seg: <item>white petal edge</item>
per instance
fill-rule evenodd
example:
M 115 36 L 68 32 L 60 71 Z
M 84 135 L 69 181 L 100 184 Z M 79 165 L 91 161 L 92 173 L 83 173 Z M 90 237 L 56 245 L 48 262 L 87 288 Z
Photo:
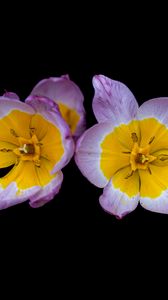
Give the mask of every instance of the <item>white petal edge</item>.
M 107 212 L 115 216 L 120 219 L 122 218 L 129 213 L 135 210 L 138 204 L 139 200 L 139 194 L 136 195 L 132 197 L 130 197 L 126 194 L 122 192 L 114 187 L 112 182 L 111 180 L 105 188 L 104 187 L 103 194 L 100 196 L 99 201 L 99 202 L 102 208 Z
M 60 171 L 54 175 L 57 175 L 43 188 L 38 192 L 31 197 L 30 196 L 30 201 L 29 203 L 31 207 L 36 208 L 43 206 L 45 204 L 53 199 L 56 194 L 58 194 L 59 190 L 60 190 L 63 179 L 63 173 Z
M 14 92 L 10 92 L 6 91 L 3 95 L 3 97 L 10 98 L 8 99 L 20 100 L 19 96 L 15 93 Z
M 0 118 L 2 118 L 9 114 L 11 111 L 16 110 L 17 110 L 28 113 L 33 115 L 35 112 L 35 110 L 30 106 L 29 105 L 18 100 L 16 100 L 5 97 L 1 96 L 3 97 L 0 97 Z
M 41 188 L 38 186 L 34 186 L 28 189 L 23 190 L 23 193 L 19 195 L 17 194 L 18 192 L 18 188 L 16 183 L 15 182 L 11 182 L 4 190 L 1 186 L 0 189 L 0 210 L 5 209 L 11 206 L 24 202 L 29 199 L 32 195 L 38 192 Z
M 140 197 L 140 202 L 141 206 L 147 210 L 154 212 L 166 214 L 168 214 L 168 189 L 164 191 L 163 191 L 161 195 L 159 197 L 155 198 L 144 197 Z
M 142 120 L 146 118 L 155 118 L 162 123 L 167 127 L 168 127 L 168 97 L 160 97 L 162 98 L 157 98 L 151 99 L 145 102 L 139 107 L 137 117 L 140 120 Z

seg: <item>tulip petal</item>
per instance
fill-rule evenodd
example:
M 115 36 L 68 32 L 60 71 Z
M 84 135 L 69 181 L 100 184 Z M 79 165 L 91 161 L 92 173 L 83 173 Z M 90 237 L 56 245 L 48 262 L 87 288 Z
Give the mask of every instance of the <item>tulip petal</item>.
M 29 199 L 29 197 L 38 192 L 41 188 L 36 172 L 35 168 L 34 163 L 30 162 L 26 162 L 20 161 L 18 165 L 16 165 L 12 168 L 8 174 L 1 178 L 0 179 L 0 209 L 4 209 L 8 207 L 25 201 Z
M 7 97 L 9 99 L 20 100 L 19 96 L 15 93 L 13 92 L 8 92 L 6 91 L 3 95 L 3 97 Z
M 131 120 L 135 118 L 138 108 L 138 104 L 134 96 L 130 90 L 122 83 L 111 79 L 102 75 L 97 75 L 93 77 L 93 85 L 95 90 L 95 94 L 93 100 L 93 110 L 96 118 L 98 122 L 106 122 L 104 121 L 113 122 L 118 125 L 121 123 L 127 123 Z
M 49 98 L 56 102 L 60 107 L 61 113 L 63 113 L 63 117 L 70 126 L 72 130 L 73 136 L 77 137 L 84 131 L 85 127 L 85 111 L 83 106 L 83 102 L 84 98 L 82 93 L 79 88 L 74 82 L 69 79 L 69 76 L 61 76 L 63 77 L 56 78 L 56 77 L 45 79 L 39 82 L 32 90 L 31 95 L 44 96 Z
M 18 144 L 18 140 L 16 136 L 21 136 L 25 138 L 30 138 L 29 131 L 29 127 L 30 121 L 35 112 L 35 110 L 30 106 L 20 101 L 16 100 L 12 100 L 8 98 L 4 97 L 0 97 L 0 141 L 6 142 L 10 143 L 12 148 L 12 145 L 15 145 L 15 148 Z M 27 130 L 24 129 L 27 128 Z
M 156 119 L 167 127 L 168 127 L 168 98 L 164 97 L 160 97 L 162 98 L 157 98 L 149 100 L 145 102 L 139 107 L 137 117 L 140 120 L 147 118 L 154 118 Z
M 19 164 L 14 166 L 6 176 L 0 178 L 0 210 L 16 204 L 30 199 L 30 204 L 32 201 L 32 206 L 35 207 L 41 206 L 52 199 L 57 192 L 58 192 L 62 182 L 63 178 L 61 171 L 53 175 L 50 173 L 53 168 L 53 163 L 44 158 L 41 158 L 40 163 L 40 167 L 35 166 L 35 164 L 31 161 L 20 161 Z
M 152 153 L 153 153 L 162 149 L 167 149 L 168 147 L 168 98 L 155 98 L 157 99 L 152 99 L 148 101 L 147 101 L 141 105 L 138 111 L 137 118 L 142 121 L 139 122 L 141 134 L 141 147 L 145 147 L 149 142 L 151 140 L 153 140 L 150 146 L 151 152 Z
M 12 181 L 5 189 L 1 187 L 1 179 L 0 181 L 0 210 L 5 209 L 11 206 L 24 202 L 30 198 L 31 196 L 32 195 L 37 193 L 40 189 L 40 187 L 38 186 L 34 186 L 28 189 L 24 190 L 25 191 L 18 195 L 18 187 L 16 183 Z
M 103 194 L 101 195 L 99 200 L 100 204 L 105 211 L 119 218 L 123 217 L 127 214 L 133 211 L 137 207 L 139 199 L 139 179 L 138 172 L 136 172 L 131 176 L 127 178 L 126 178 L 130 172 L 130 167 L 127 167 L 120 170 L 114 175 L 112 179 L 104 189 Z
M 99 187 L 104 187 L 108 182 L 114 173 L 119 169 L 129 164 L 129 154 L 125 153 L 129 150 L 123 146 L 118 139 L 118 130 L 115 131 L 114 126 L 110 123 L 99 123 L 94 126 L 86 131 L 79 139 L 76 146 L 76 150 L 75 161 L 83 175 L 92 183 Z
M 15 164 L 16 160 L 16 156 L 13 152 L 13 149 L 17 148 L 16 147 L 16 146 L 12 144 L 7 142 L 1 141 L 1 136 L 0 138 L 0 168 L 5 168 L 14 164 Z
M 140 195 L 140 204 L 146 209 L 155 212 L 163 213 L 168 214 L 168 166 L 157 166 L 153 164 L 150 164 L 150 173 L 146 171 L 140 170 L 139 171 L 141 184 Z
M 22 102 L 16 99 L 12 99 L 2 96 L 0 98 L 0 119 L 1 119 L 9 114 L 14 110 L 19 110 L 17 111 L 25 112 L 31 114 L 31 115 L 35 113 L 34 109 L 30 106 L 25 103 Z
M 52 180 L 42 189 L 39 192 L 34 195 L 30 197 L 30 201 L 29 203 L 31 207 L 35 208 L 43 206 L 45 204 L 53 199 L 54 197 L 59 191 L 60 190 L 63 179 L 63 174 L 60 170 L 59 172 L 57 172 Z

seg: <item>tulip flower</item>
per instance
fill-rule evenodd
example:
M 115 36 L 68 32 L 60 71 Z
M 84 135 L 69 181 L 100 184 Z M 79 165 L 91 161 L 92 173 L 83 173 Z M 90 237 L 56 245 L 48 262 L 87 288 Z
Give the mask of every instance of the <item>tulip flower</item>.
M 70 160 L 74 152 L 74 143 L 68 126 L 62 117 L 56 104 L 51 100 L 45 97 L 31 96 L 26 99 L 25 103 L 19 101 L 16 94 L 6 92 L 4 96 L 0 97 L 0 168 L 5 168 L 11 166 L 11 170 L 5 176 L 0 178 L 0 209 L 6 208 L 15 204 L 20 203 L 29 199 L 31 207 L 38 207 L 43 205 L 54 197 L 59 191 L 63 179 L 63 175 L 61 170 Z
M 122 83 L 110 79 L 102 75 L 93 77 L 93 84 L 95 91 L 93 102 L 93 110 L 99 124 L 97 124 L 86 131 L 80 138 L 77 143 L 76 150 L 76 162 L 83 175 L 92 183 L 98 187 L 104 188 L 103 193 L 100 197 L 100 204 L 105 211 L 121 218 L 135 209 L 139 202 L 145 209 L 156 212 L 168 214 L 168 98 L 157 98 L 144 102 L 139 108 L 137 102 L 131 91 Z
M 51 99 L 58 104 L 61 113 L 64 119 L 70 127 L 72 135 L 76 139 L 82 134 L 85 129 L 85 111 L 83 106 L 83 102 L 84 98 L 82 93 L 79 88 L 74 82 L 70 80 L 68 74 L 60 77 L 54 77 L 42 80 L 32 89 L 31 95 L 38 95 L 47 97 Z

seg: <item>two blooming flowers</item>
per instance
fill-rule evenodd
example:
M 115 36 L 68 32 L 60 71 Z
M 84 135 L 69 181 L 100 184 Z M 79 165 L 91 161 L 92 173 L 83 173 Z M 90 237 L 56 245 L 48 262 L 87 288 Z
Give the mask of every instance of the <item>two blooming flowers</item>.
M 82 173 L 92 184 L 104 189 L 99 201 L 104 210 L 120 218 L 132 211 L 136 208 L 139 202 L 145 208 L 152 211 L 163 213 L 168 213 L 168 98 L 158 98 L 147 101 L 139 107 L 135 98 L 129 89 L 123 84 L 101 75 L 93 77 L 93 84 L 95 91 L 93 102 L 93 111 L 98 122 L 97 124 L 85 131 L 85 111 L 83 105 L 83 96 L 77 85 L 66 76 L 58 78 L 51 78 L 40 81 L 33 89 L 30 95 L 23 103 L 16 94 L 6 92 L 0 99 L 0 168 L 11 167 L 10 172 L 0 179 L 0 209 L 28 200 L 32 207 L 39 207 L 51 200 L 59 192 L 63 179 L 62 168 L 70 161 L 75 151 L 75 162 Z

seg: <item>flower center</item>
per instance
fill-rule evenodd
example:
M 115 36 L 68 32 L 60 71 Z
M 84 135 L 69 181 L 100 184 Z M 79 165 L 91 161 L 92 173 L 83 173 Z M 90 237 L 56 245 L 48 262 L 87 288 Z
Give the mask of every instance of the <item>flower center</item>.
M 40 147 L 41 145 L 38 140 L 36 135 L 34 133 L 30 139 L 26 139 L 21 137 L 17 137 L 20 146 L 12 151 L 17 155 L 18 160 L 27 161 L 34 161 L 35 165 L 39 167 L 40 167 Z
M 141 153 L 138 153 L 135 159 L 135 162 L 141 164 L 143 164 L 149 161 L 149 157 L 148 157 Z
M 33 144 L 24 144 L 22 148 L 21 146 L 19 149 L 21 154 L 34 154 L 35 152 L 35 148 Z
M 136 134 L 137 133 L 132 133 L 132 139 L 134 143 L 133 146 L 130 156 L 130 162 L 132 171 L 134 171 L 138 169 L 148 169 L 150 172 L 149 165 L 152 161 L 153 161 L 157 159 L 158 158 L 150 154 L 150 145 L 151 141 L 146 147 L 139 147 L 138 142 L 138 138 Z

